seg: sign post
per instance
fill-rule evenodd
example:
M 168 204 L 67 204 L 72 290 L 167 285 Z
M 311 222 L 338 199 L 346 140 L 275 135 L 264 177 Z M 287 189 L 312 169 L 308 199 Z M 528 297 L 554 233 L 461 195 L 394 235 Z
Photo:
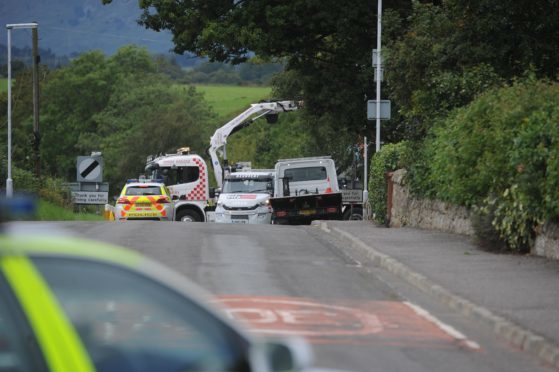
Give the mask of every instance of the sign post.
M 108 203 L 109 183 L 103 182 L 103 172 L 104 162 L 101 153 L 94 153 L 90 156 L 78 156 L 76 160 L 76 166 L 77 172 L 76 176 L 77 182 L 65 184 L 70 189 L 72 196 L 72 203 L 79 205 L 83 204 L 92 205 L 100 205 Z

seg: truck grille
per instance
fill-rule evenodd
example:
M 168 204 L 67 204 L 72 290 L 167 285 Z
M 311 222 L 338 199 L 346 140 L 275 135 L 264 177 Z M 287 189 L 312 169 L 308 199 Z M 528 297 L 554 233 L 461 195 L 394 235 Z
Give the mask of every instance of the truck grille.
M 249 207 L 231 207 L 224 205 L 223 204 L 223 208 L 226 210 L 237 211 L 254 210 L 258 207 L 258 205 L 254 205 Z

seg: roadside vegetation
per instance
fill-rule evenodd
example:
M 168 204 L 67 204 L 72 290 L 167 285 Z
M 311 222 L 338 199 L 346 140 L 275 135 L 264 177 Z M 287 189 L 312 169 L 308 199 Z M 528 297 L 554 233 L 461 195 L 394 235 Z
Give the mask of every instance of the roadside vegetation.
M 36 216 L 36 220 L 43 221 L 69 221 L 73 220 L 86 221 L 103 221 L 103 215 L 98 215 L 94 213 L 76 213 L 71 209 L 65 208 L 51 202 L 42 199 L 38 201 Z

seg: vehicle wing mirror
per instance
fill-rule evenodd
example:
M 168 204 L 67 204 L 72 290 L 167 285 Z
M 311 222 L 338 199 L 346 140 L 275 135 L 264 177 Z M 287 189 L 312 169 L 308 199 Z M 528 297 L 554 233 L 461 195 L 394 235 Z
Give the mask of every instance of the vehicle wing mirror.
M 312 350 L 308 343 L 303 339 L 296 337 L 277 340 L 267 340 L 263 342 L 256 343 L 251 350 L 251 357 L 252 365 L 255 370 L 262 370 L 278 372 L 297 371 L 306 370 L 311 367 L 313 360 L 313 355 Z
M 217 198 L 221 192 L 221 188 L 210 188 L 209 191 L 209 197 L 212 198 Z
M 218 196 L 222 193 L 222 189 L 220 188 L 215 188 L 214 191 L 214 196 L 215 198 L 220 197 Z

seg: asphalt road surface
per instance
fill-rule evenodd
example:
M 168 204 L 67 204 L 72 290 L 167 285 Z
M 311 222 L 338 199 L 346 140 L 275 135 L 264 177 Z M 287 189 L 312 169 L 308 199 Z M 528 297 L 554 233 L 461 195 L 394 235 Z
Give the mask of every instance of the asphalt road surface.
M 75 235 L 116 244 L 134 249 L 177 270 L 214 295 L 218 303 L 225 306 L 230 317 L 247 322 L 256 334 L 302 335 L 314 345 L 317 366 L 353 371 L 467 372 L 474 371 L 552 371 L 530 356 L 519 352 L 492 333 L 440 304 L 383 270 L 346 255 L 342 242 L 323 234 L 319 228 L 312 226 L 267 226 L 138 222 L 114 223 L 65 222 L 61 223 L 33 223 L 33 227 L 46 230 L 61 229 Z M 30 228 L 29 224 L 13 226 L 24 229 Z

